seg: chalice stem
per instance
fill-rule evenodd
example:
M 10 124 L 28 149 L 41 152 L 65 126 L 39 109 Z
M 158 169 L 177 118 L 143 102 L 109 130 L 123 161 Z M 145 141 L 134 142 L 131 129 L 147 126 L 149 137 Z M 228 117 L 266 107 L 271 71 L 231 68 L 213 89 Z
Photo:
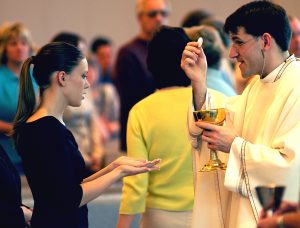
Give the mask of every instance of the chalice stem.
M 217 152 L 214 150 L 210 150 L 210 159 L 214 161 L 220 160 L 218 158 Z

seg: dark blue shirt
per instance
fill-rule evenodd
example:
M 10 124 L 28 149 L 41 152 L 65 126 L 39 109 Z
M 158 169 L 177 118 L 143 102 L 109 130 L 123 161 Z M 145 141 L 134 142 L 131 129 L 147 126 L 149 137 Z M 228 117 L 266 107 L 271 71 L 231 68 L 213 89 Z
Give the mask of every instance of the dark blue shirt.
M 86 205 L 79 208 L 82 197 L 82 189 L 80 185 L 84 177 L 85 165 L 77 144 L 71 132 L 55 118 L 50 115 L 29 123 L 25 123 L 19 130 L 19 141 L 17 148 L 22 158 L 25 173 L 34 198 L 34 206 L 33 215 L 31 223 L 32 227 L 54 228 L 67 228 L 65 227 L 79 228 L 88 227 L 87 209 Z

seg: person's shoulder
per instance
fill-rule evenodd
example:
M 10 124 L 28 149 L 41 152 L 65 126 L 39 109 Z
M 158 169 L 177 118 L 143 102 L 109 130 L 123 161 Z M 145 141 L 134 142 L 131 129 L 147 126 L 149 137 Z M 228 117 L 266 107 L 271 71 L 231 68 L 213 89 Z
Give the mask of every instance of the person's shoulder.
M 8 69 L 5 65 L 1 65 L 0 68 L 0 72 L 4 72 L 8 70 Z
M 143 108 L 148 106 L 151 107 L 158 102 L 163 102 L 169 99 L 173 99 L 177 97 L 181 98 L 180 99 L 179 101 L 185 100 L 189 101 L 189 97 L 192 97 L 192 88 L 190 87 L 183 87 L 181 88 L 165 89 L 155 91 L 155 92 L 149 95 L 137 103 L 136 102 L 135 108 L 138 109 L 143 109 Z
M 9 73 L 9 69 L 5 66 L 0 66 L 0 80 L 4 80 L 7 79 L 7 74 Z
M 300 87 L 300 76 L 299 78 L 300 70 L 300 59 L 299 61 L 295 61 L 288 65 L 284 71 L 283 75 L 285 76 L 280 78 L 283 79 L 287 79 L 285 80 L 277 80 L 281 83 L 284 83 L 286 87 L 287 86 L 290 85 L 290 86 L 298 88 Z
M 65 126 L 58 120 L 55 117 L 51 116 L 46 116 L 42 117 L 30 122 L 28 122 L 25 124 L 24 125 L 24 129 L 26 129 L 29 131 L 37 132 L 37 134 L 39 134 L 43 132 L 47 132 L 47 134 L 54 132 L 64 131 L 65 130 Z
M 136 41 L 136 37 L 134 38 L 133 38 L 129 40 L 122 45 L 120 46 L 119 51 L 128 50 L 128 49 L 130 50 L 134 45 Z
M 119 52 L 119 54 L 128 54 L 133 53 L 133 54 L 140 51 L 141 49 L 146 48 L 147 50 L 147 41 L 145 41 L 139 38 L 139 37 L 135 37 L 120 47 Z

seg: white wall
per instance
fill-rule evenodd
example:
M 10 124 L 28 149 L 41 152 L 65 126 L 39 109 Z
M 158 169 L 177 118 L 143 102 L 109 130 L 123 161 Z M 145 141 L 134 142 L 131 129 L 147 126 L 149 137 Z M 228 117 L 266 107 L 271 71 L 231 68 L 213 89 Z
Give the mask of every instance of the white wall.
M 138 32 L 138 25 L 135 18 L 135 0 L 0 0 L 0 24 L 6 21 L 22 21 L 31 30 L 35 43 L 40 46 L 46 43 L 51 39 L 53 35 L 62 30 L 74 31 L 80 34 L 89 42 L 94 37 L 98 35 L 105 35 L 111 38 L 117 47 L 121 44 L 125 42 Z M 245 0 L 171 0 L 172 4 L 172 14 L 170 20 L 170 25 L 178 26 L 183 17 L 188 11 L 198 8 L 204 8 L 218 16 L 220 19 L 224 19 L 231 13 L 240 6 L 249 1 Z M 296 0 L 276 0 L 292 15 L 300 16 L 300 1 Z

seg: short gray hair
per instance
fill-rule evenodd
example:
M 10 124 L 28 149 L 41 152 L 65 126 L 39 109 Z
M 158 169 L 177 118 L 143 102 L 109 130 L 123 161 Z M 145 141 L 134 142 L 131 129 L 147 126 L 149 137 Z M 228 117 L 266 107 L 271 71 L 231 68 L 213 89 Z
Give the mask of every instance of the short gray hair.
M 143 12 L 145 3 L 148 1 L 152 1 L 150 0 L 136 0 L 136 11 L 137 15 L 138 15 Z M 165 4 L 168 11 L 171 11 L 171 4 L 169 0 L 163 0 Z

